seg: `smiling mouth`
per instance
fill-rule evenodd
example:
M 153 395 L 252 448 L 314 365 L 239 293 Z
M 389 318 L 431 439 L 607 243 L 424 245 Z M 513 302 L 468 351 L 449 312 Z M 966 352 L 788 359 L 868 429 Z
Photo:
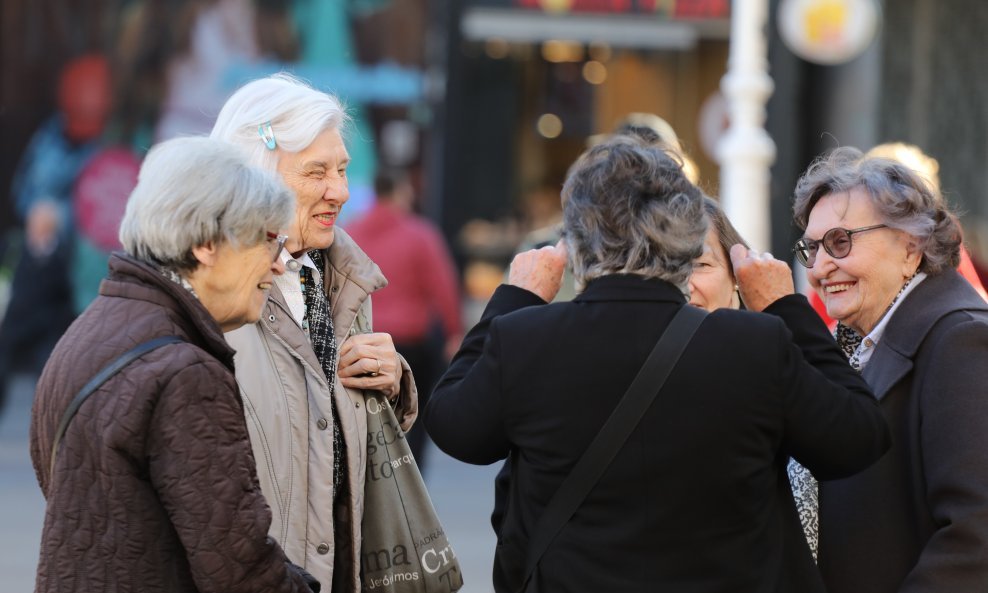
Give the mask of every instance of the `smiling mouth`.
M 825 294 L 831 294 L 845 291 L 851 288 L 854 283 L 838 283 L 825 286 L 824 289 Z
M 272 286 L 271 282 L 264 281 L 266 282 L 261 282 L 257 285 L 259 289 L 264 290 L 270 290 Z
M 334 223 L 338 213 L 321 213 L 313 216 L 316 222 L 325 226 L 332 226 Z

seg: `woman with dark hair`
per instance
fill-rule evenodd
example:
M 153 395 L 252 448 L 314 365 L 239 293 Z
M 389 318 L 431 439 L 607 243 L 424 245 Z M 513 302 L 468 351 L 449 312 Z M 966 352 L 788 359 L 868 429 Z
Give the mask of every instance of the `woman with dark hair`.
M 813 163 L 796 185 L 794 209 L 795 221 L 805 232 L 793 249 L 830 316 L 839 321 L 835 334 L 842 351 L 873 389 L 892 430 L 893 449 L 878 463 L 857 476 L 820 485 L 820 568 L 830 593 L 956 592 L 982 590 L 988 581 L 988 474 L 983 455 L 988 448 L 988 366 L 980 362 L 988 359 L 988 305 L 956 271 L 962 234 L 957 219 L 931 185 L 902 163 L 882 158 L 867 158 L 854 148 L 840 148 Z
M 793 292 L 790 270 L 784 263 L 737 246 L 733 255 L 741 277 L 758 270 L 759 283 L 787 296 L 767 302 L 741 285 L 749 308 L 769 314 L 723 309 L 707 314 L 656 398 L 584 501 L 550 542 L 528 584 L 533 591 L 760 591 L 823 592 L 823 587 L 803 539 L 783 463 L 790 454 L 826 477 L 844 477 L 864 468 L 887 450 L 887 429 L 863 380 L 850 368 L 806 300 Z M 662 147 L 636 136 L 616 135 L 589 149 L 571 168 L 563 190 L 564 238 L 559 245 L 521 253 L 512 262 L 508 283 L 498 287 L 478 325 L 471 330 L 433 394 L 426 415 L 427 428 L 439 447 L 462 461 L 486 465 L 512 455 L 505 510 L 495 558 L 494 581 L 497 592 L 518 591 L 525 582 L 527 554 L 546 508 L 617 405 L 658 339 L 687 302 L 688 281 L 708 230 L 703 195 L 685 176 L 677 160 Z M 568 261 L 580 293 L 572 302 L 551 303 Z
M 731 223 L 717 202 L 708 197 L 704 197 L 704 207 L 711 224 L 705 238 L 702 255 L 693 261 L 693 269 L 689 282 L 689 304 L 711 311 L 721 308 L 739 309 L 742 305 L 730 257 L 730 251 L 733 245 L 740 244 L 747 248 L 748 244 Z

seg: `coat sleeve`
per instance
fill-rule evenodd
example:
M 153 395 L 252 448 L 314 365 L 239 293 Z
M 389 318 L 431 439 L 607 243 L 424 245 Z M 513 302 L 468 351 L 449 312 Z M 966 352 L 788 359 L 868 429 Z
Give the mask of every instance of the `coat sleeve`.
M 926 593 L 983 590 L 988 580 L 988 465 L 985 461 L 985 453 L 988 449 L 988 358 L 988 323 L 970 318 L 942 333 L 925 367 L 917 370 L 921 418 L 919 441 L 926 487 L 926 502 L 936 527 L 899 593 Z
M 184 548 L 196 586 L 201 592 L 254 591 L 308 592 L 304 576 L 291 567 L 282 550 L 267 534 L 271 521 L 270 510 L 261 494 L 240 401 L 233 382 L 217 363 L 203 361 L 186 367 L 171 378 L 160 395 L 147 436 L 150 480 Z
M 496 326 L 497 317 L 521 308 L 546 303 L 535 294 L 515 286 L 503 285 L 496 290 L 477 325 L 466 335 L 460 348 L 432 394 L 425 415 L 426 429 L 434 441 L 444 452 L 461 461 L 477 464 L 490 464 L 507 456 L 510 448 L 503 421 L 501 383 L 501 346 Z
M 802 295 L 790 295 L 773 303 L 764 311 L 782 318 L 786 326 L 783 350 L 783 371 L 780 383 L 784 405 L 784 450 L 821 480 L 841 478 L 861 471 L 879 459 L 890 447 L 889 430 L 877 401 L 860 373 L 851 368 L 823 323 Z

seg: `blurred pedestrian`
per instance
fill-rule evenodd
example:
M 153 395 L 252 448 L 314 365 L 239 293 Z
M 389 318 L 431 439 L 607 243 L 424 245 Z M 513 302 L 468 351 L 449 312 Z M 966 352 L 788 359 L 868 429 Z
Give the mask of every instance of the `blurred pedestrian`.
M 840 148 L 814 162 L 797 183 L 793 216 L 805 233 L 793 248 L 798 261 L 806 267 L 810 285 L 819 293 L 829 315 L 838 321 L 836 342 L 872 388 L 892 429 L 892 449 L 876 465 L 853 477 L 820 484 L 819 566 L 830 593 L 868 593 L 976 591 L 988 584 L 988 469 L 983 458 L 988 446 L 988 367 L 980 362 L 988 359 L 988 305 L 957 272 L 962 228 L 932 185 L 907 166 L 889 159 L 864 157 L 858 149 Z
M 848 365 L 804 297 L 794 294 L 789 267 L 770 256 L 735 246 L 732 252 L 746 306 L 769 314 L 721 309 L 706 315 L 665 384 L 585 498 L 553 538 L 543 533 L 542 517 L 550 515 L 565 480 L 602 429 L 658 339 L 684 307 L 693 261 L 701 254 L 708 227 L 701 192 L 687 180 L 677 159 L 656 143 L 634 135 L 616 135 L 586 151 L 571 168 L 563 190 L 564 238 L 560 245 L 522 253 L 513 260 L 508 284 L 498 288 L 478 325 L 470 331 L 432 397 L 425 419 L 435 442 L 456 459 L 486 465 L 513 453 L 508 498 L 495 557 L 495 590 L 519 591 L 530 569 L 529 591 L 635 591 L 666 590 L 823 592 L 823 587 L 802 536 L 783 461 L 789 453 L 825 477 L 845 477 L 873 463 L 888 447 L 887 428 L 865 383 Z M 550 303 L 568 261 L 581 292 L 571 303 Z M 530 564 L 532 543 L 548 542 L 539 564 Z
M 95 54 L 87 54 L 69 61 L 59 75 L 58 111 L 37 130 L 20 160 L 11 189 L 17 212 L 24 224 L 24 240 L 12 279 L 10 300 L 0 328 L 0 407 L 3 401 L 9 376 L 14 372 L 39 373 L 53 347 L 75 316 L 70 275 L 75 237 L 75 229 L 72 200 L 74 186 L 81 170 L 100 146 L 100 139 L 110 108 L 110 74 L 106 58 Z
M 248 166 L 234 148 L 203 138 L 185 138 L 163 143 L 150 152 L 127 208 L 120 235 L 126 252 L 114 255 L 100 295 L 60 339 L 39 381 L 32 414 L 30 452 L 36 473 L 47 502 L 36 591 L 309 591 L 306 577 L 266 535 L 272 516 L 259 488 L 233 369 L 233 353 L 221 333 L 258 320 L 273 277 L 284 269 L 278 257 L 283 243 L 274 232 L 288 223 L 293 207 L 292 196 L 273 177 Z M 78 401 L 74 394 L 133 347 L 170 335 L 178 339 L 131 362 L 84 400 L 74 417 L 67 413 Z
M 391 335 L 396 348 L 414 370 L 420 408 L 424 407 L 437 380 L 462 339 L 461 309 L 457 273 L 447 246 L 439 230 L 428 220 L 414 214 L 414 190 L 406 171 L 383 169 L 375 176 L 375 203 L 360 219 L 347 226 L 349 234 L 379 266 L 388 280 L 388 286 L 374 294 L 374 319 L 376 328 Z M 424 427 L 416 425 L 407 434 L 408 441 L 420 470 L 424 471 L 426 464 L 425 452 L 429 441 Z
M 259 468 L 261 487 L 276 513 L 270 532 L 292 558 L 335 592 L 360 590 L 361 530 L 368 451 L 365 389 L 382 393 L 392 402 L 402 429 L 408 431 L 417 413 L 417 399 L 411 371 L 387 333 L 373 332 L 370 295 L 388 283 L 378 267 L 336 223 L 349 196 L 347 173 L 350 158 L 341 134 L 348 119 L 337 99 L 283 73 L 246 84 L 233 94 L 219 114 L 211 136 L 237 145 L 251 163 L 278 174 L 296 196 L 296 211 L 287 229 L 286 251 L 280 257 L 287 271 L 276 279 L 260 323 L 227 334 L 227 340 L 236 349 L 238 377 Z

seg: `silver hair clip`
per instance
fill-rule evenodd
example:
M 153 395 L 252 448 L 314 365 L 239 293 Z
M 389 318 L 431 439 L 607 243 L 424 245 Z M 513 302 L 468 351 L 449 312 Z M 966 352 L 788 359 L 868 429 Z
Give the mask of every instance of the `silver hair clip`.
M 268 150 L 276 150 L 277 145 L 270 121 L 258 126 L 258 134 Z

